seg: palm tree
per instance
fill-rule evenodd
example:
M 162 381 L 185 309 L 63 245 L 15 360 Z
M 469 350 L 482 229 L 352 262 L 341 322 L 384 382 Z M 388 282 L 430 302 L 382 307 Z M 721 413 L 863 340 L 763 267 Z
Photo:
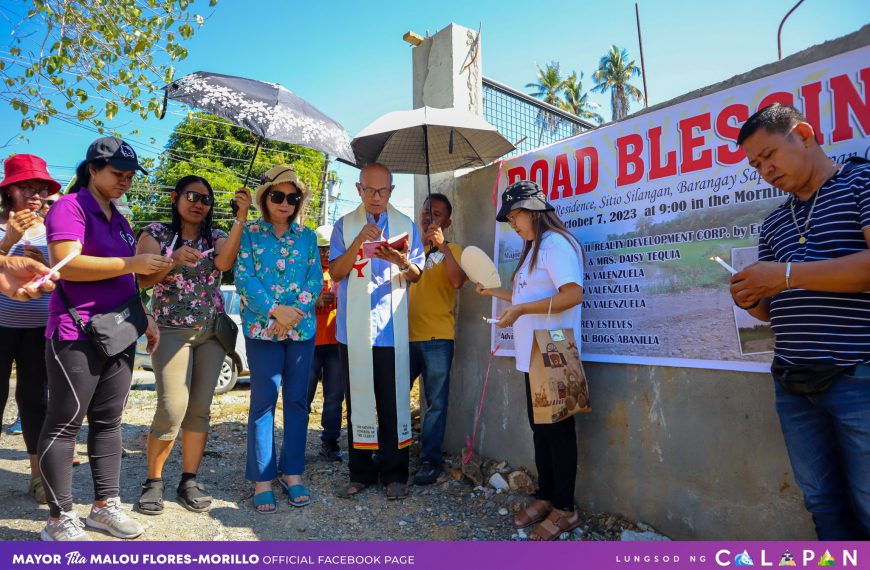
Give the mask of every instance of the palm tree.
M 538 70 L 538 77 L 536 82 L 526 84 L 526 88 L 535 90 L 532 95 L 553 106 L 558 106 L 565 86 L 565 81 L 562 77 L 559 62 L 548 62 L 542 70 L 540 66 L 536 66 Z M 556 132 L 560 121 L 558 117 L 543 110 L 539 110 L 537 119 L 542 125 L 537 145 L 540 145 L 544 129 L 548 128 L 551 132 Z
M 555 107 L 558 103 L 560 94 L 564 88 L 565 81 L 562 77 L 559 62 L 548 62 L 542 70 L 540 66 L 536 66 L 538 70 L 538 75 L 537 82 L 526 84 L 526 88 L 532 89 L 536 89 L 536 92 L 530 94 Z
M 611 94 L 612 116 L 613 121 L 620 120 L 628 114 L 629 106 L 629 98 L 640 101 L 643 93 L 635 86 L 629 83 L 631 76 L 640 76 L 640 69 L 636 66 L 634 61 L 627 61 L 628 57 L 627 50 L 612 45 L 610 51 L 600 59 L 598 70 L 593 73 L 593 78 L 596 84 L 591 90 L 602 94 L 609 90 Z
M 574 72 L 564 81 L 564 94 L 562 99 L 558 103 L 559 107 L 568 112 L 580 118 L 595 122 L 600 125 L 604 122 L 604 118 L 593 109 L 597 109 L 599 105 L 588 100 L 588 94 L 583 91 L 582 81 L 583 77 L 583 73 Z M 578 126 L 574 125 L 574 134 L 578 134 L 580 130 Z

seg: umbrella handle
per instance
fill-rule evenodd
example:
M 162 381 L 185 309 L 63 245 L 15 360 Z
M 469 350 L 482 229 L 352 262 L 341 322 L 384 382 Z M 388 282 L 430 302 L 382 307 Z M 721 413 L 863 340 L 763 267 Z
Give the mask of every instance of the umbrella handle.
M 163 88 L 164 92 L 163 100 L 162 105 L 158 119 L 158 120 L 162 120 L 165 116 L 168 103 L 168 94 L 169 84 Z
M 427 193 L 427 198 L 429 206 L 429 213 L 430 225 L 433 218 L 432 212 L 431 189 L 430 160 L 429 154 L 428 133 L 428 126 L 425 122 L 422 126 L 423 130 L 424 144 L 424 149 L 426 160 Z
M 249 167 L 244 180 L 244 187 L 248 188 L 248 183 L 254 163 L 256 157 L 261 144 L 263 140 L 263 136 L 259 137 L 253 154 L 250 162 Z

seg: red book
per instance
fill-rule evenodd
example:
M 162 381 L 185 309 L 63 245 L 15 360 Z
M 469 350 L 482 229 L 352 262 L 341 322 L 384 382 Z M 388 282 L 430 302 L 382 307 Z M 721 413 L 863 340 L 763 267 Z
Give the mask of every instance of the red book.
M 362 246 L 363 254 L 364 259 L 373 257 L 376 250 L 380 247 L 387 246 L 400 251 L 405 249 L 409 243 L 409 235 L 406 231 L 401 234 L 386 240 L 364 242 Z

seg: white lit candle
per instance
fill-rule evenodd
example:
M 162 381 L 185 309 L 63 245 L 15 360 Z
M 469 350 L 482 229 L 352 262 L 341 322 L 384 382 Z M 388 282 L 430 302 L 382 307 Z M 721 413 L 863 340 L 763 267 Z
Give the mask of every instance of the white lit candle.
M 737 273 L 737 270 L 723 260 L 718 256 L 710 257 L 710 259 L 716 262 L 721 266 L 731 273 L 732 275 Z
M 73 251 L 52 268 L 50 273 L 39 278 L 34 282 L 37 287 L 42 285 L 47 282 L 50 278 L 52 274 L 56 273 L 67 264 L 75 257 L 81 252 L 77 251 Z
M 174 249 L 178 236 L 177 232 L 174 236 L 172 241 L 167 249 L 166 257 L 171 257 L 173 253 Z

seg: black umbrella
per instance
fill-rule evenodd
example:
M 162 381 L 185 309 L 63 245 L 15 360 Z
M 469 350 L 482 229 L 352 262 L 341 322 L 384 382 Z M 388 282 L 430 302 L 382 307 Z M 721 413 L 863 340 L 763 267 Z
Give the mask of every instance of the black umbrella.
M 207 72 L 196 72 L 180 78 L 165 87 L 164 113 L 166 108 L 165 101 L 169 99 L 185 103 L 226 119 L 258 136 L 258 141 L 245 180 L 246 185 L 257 153 L 263 140 L 268 139 L 302 146 L 323 152 L 353 165 L 355 161 L 348 134 L 341 125 L 281 85 L 244 78 Z

